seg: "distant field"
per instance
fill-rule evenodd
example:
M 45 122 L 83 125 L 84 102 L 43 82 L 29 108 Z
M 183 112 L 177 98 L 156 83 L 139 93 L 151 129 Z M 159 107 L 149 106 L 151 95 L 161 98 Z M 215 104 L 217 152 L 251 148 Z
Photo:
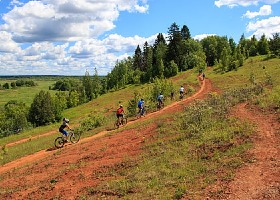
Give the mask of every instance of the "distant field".
M 1 107 L 11 100 L 15 100 L 23 102 L 29 105 L 31 104 L 33 100 L 35 95 L 37 94 L 42 90 L 49 90 L 49 86 L 53 85 L 56 81 L 54 80 L 34 80 L 35 83 L 39 85 L 36 86 L 34 87 L 18 87 L 14 89 L 6 89 L 0 90 L 0 107 Z M 1 78 L 0 80 L 0 84 L 2 85 L 6 83 L 10 83 L 16 81 L 16 80 L 9 79 L 5 79 Z M 54 91 L 50 90 L 50 93 L 54 93 L 57 91 Z
M 6 89 L 0 90 L 0 108 L 4 105 L 9 101 L 11 100 L 15 100 L 20 101 L 25 103 L 29 106 L 32 102 L 34 98 L 34 96 L 40 92 L 42 90 L 48 91 L 52 94 L 54 94 L 58 91 L 50 90 L 49 91 L 49 86 L 53 86 L 53 84 L 57 81 L 63 79 L 68 78 L 70 77 L 50 76 L 32 76 L 24 77 L 26 76 L 20 77 L 6 77 L 0 76 L 0 83 L 2 87 L 5 83 L 17 82 L 15 81 L 20 80 L 31 80 L 33 81 L 38 85 L 34 87 L 18 87 L 14 89 L 13 90 L 10 86 L 10 89 Z M 69 78 L 74 78 L 80 79 L 81 77 L 77 76 L 77 77 L 74 76 Z

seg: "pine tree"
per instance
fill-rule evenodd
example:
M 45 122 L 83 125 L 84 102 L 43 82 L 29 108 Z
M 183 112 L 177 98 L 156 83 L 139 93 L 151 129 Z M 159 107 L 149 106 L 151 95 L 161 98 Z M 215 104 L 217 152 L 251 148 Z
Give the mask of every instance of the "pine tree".
M 133 66 L 134 70 L 138 69 L 142 71 L 143 71 L 143 59 L 142 52 L 138 44 L 137 47 L 135 51 L 134 58 Z
M 168 32 L 168 38 L 169 42 L 168 46 L 167 59 L 166 61 L 167 63 L 171 61 L 172 60 L 179 66 L 181 66 L 181 59 L 180 59 L 182 54 L 181 50 L 182 44 L 182 37 L 180 29 L 178 25 L 175 22 L 169 27 Z M 180 68 L 181 70 L 181 67 Z
M 186 25 L 185 25 L 184 24 L 181 30 L 181 35 L 183 40 L 186 40 L 191 39 L 191 35 L 189 29 Z
M 94 97 L 93 87 L 92 80 L 88 71 L 87 72 L 86 70 L 85 75 L 83 78 L 83 85 L 85 92 L 86 96 L 89 101 L 93 99 Z
M 269 40 L 269 46 L 271 53 L 272 53 L 276 56 L 279 56 L 280 54 L 280 38 L 279 33 L 276 33 L 272 35 L 274 36 Z

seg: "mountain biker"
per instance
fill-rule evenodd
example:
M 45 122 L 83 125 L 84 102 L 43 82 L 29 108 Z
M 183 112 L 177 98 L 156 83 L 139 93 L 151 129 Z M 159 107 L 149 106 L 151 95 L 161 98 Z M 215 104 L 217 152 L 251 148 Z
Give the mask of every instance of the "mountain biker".
M 172 101 L 174 98 L 174 91 L 171 91 L 171 94 L 170 97 Z
M 184 93 L 184 87 L 182 85 L 179 90 L 180 96 L 180 98 L 182 98 Z
M 137 104 L 139 110 L 138 113 L 139 114 L 141 115 L 139 116 L 143 116 L 144 114 L 144 102 L 145 104 L 144 99 L 141 98 L 138 102 L 138 106 Z
M 158 102 L 158 104 L 159 106 L 163 105 L 163 99 L 164 97 L 162 93 L 161 92 L 157 98 Z
M 124 112 L 123 105 L 119 105 L 121 106 L 117 109 L 116 114 L 118 121 L 119 126 L 121 124 L 121 120 L 123 119 Z
M 206 79 L 205 78 L 205 73 L 203 71 L 202 76 L 202 80 Z
M 69 135 L 67 131 L 64 129 L 67 128 L 70 130 L 72 130 L 69 125 L 69 119 L 65 118 L 63 118 L 61 126 L 59 128 L 59 133 L 60 131 L 68 142 L 68 135 Z

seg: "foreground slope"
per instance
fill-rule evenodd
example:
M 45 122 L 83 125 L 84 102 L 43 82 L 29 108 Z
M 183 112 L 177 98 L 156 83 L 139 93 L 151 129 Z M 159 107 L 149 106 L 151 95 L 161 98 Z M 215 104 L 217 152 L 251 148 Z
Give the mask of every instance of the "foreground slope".
M 113 177 L 102 177 L 102 172 L 115 167 L 123 167 L 122 164 L 128 157 L 134 157 L 135 161 L 141 152 L 141 147 L 145 142 L 145 140 L 153 135 L 153 131 L 157 128 L 154 123 L 150 123 L 144 127 L 140 124 L 146 121 L 148 121 L 164 114 L 172 114 L 183 109 L 188 104 L 194 100 L 205 97 L 213 90 L 210 79 L 202 82 L 200 90 L 192 96 L 182 101 L 173 103 L 172 105 L 166 106 L 163 110 L 149 114 L 144 118 L 134 121 L 128 123 L 126 130 L 116 132 L 114 131 L 107 131 L 101 132 L 95 136 L 83 139 L 80 143 L 73 145 L 68 145 L 64 148 L 58 150 L 48 151 L 44 150 L 34 154 L 6 164 L 0 168 L 1 178 L 1 190 L 0 197 L 4 199 L 52 199 L 56 198 L 63 199 L 74 199 L 82 195 L 87 188 L 96 186 L 101 182 L 111 179 Z M 137 124 L 141 125 L 127 129 L 130 125 Z

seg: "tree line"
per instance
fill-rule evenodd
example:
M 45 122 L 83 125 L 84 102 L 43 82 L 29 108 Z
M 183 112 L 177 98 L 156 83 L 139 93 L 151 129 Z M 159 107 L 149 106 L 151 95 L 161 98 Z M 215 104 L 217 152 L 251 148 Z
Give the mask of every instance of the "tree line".
M 59 91 L 52 97 L 48 91 L 41 91 L 35 96 L 30 108 L 21 102 L 13 101 L 8 102 L 4 107 L 4 111 L 0 113 L 0 137 L 4 137 L 14 133 L 19 129 L 40 126 L 52 123 L 61 120 L 62 111 L 68 108 L 74 107 L 92 100 L 103 94 L 111 90 L 117 90 L 122 88 L 129 84 L 138 84 L 150 82 L 159 85 L 164 85 L 163 90 L 170 92 L 173 86 L 165 82 L 165 78 L 173 77 L 179 72 L 195 68 L 197 71 L 202 70 L 207 66 L 214 66 L 219 71 L 223 73 L 232 70 L 236 70 L 243 65 L 244 60 L 252 56 L 263 55 L 267 55 L 267 58 L 280 57 L 280 40 L 279 33 L 275 33 L 272 38 L 267 39 L 264 34 L 259 40 L 254 36 L 249 39 L 245 38 L 244 33 L 237 44 L 232 38 L 216 35 L 208 36 L 200 40 L 196 40 L 191 37 L 189 28 L 184 24 L 181 29 L 176 23 L 172 23 L 168 30 L 166 38 L 163 33 L 158 34 L 153 44 L 144 43 L 143 47 L 137 46 L 133 55 L 123 60 L 116 62 L 115 66 L 107 76 L 103 77 L 98 76 L 97 69 L 94 69 L 94 74 L 91 76 L 87 70 L 85 74 L 80 80 L 69 78 L 59 80 L 54 85 L 49 87 L 49 89 Z M 132 111 L 135 106 L 136 99 L 129 102 Z M 153 92 L 158 92 L 156 87 Z M 137 93 L 134 98 L 138 98 Z
M 38 85 L 32 80 L 24 80 L 20 79 L 15 81 L 14 81 L 10 83 L 7 82 L 3 84 L 0 83 L 0 89 L 8 89 L 12 88 L 13 89 L 17 87 L 32 87 Z
M 149 82 L 153 82 L 153 78 L 167 78 L 175 75 L 179 72 L 194 68 L 203 70 L 207 66 L 213 66 L 218 70 L 225 72 L 237 69 L 243 65 L 244 60 L 251 56 L 266 55 L 270 58 L 275 57 L 279 57 L 280 53 L 280 40 L 279 33 L 275 33 L 272 38 L 267 39 L 264 34 L 259 40 L 254 36 L 249 39 L 245 38 L 244 33 L 240 38 L 239 42 L 237 43 L 231 38 L 216 35 L 208 36 L 199 41 L 192 38 L 188 27 L 184 24 L 181 29 L 180 26 L 174 23 L 168 28 L 168 34 L 166 39 L 162 33 L 158 34 L 154 44 L 151 45 L 145 42 L 142 48 L 138 45 L 133 56 L 116 63 L 115 68 L 106 76 L 106 89 L 118 89 L 128 84 L 135 84 Z

